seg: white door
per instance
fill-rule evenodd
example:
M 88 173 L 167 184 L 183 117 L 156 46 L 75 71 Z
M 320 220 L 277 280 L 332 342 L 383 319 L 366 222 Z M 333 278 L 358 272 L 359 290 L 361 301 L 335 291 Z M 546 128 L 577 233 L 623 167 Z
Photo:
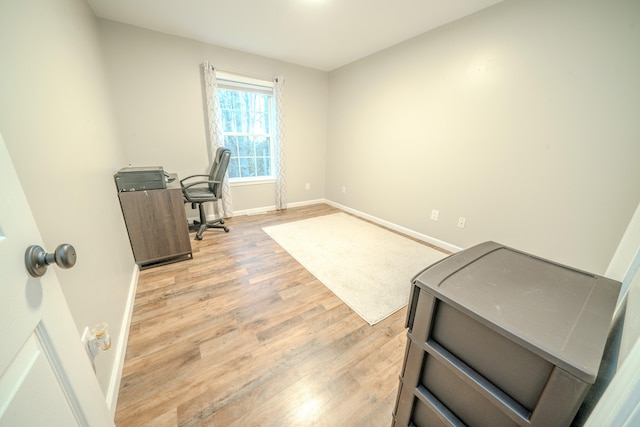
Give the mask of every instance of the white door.
M 32 214 L 1 135 L 0 136 L 0 427 L 30 426 L 114 426 L 112 418 L 78 334 L 55 274 L 55 264 L 40 278 L 32 278 L 27 272 L 24 259 L 26 249 L 31 245 L 40 245 L 49 253 L 56 249 L 44 247 Z

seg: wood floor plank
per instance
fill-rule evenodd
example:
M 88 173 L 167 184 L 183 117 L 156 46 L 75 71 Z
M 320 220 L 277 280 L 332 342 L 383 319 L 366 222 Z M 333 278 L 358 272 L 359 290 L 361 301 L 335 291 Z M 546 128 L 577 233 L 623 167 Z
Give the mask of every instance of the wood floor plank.
M 193 259 L 157 267 L 140 272 L 115 420 L 118 426 L 288 426 L 315 425 L 390 426 L 406 341 L 405 308 L 371 327 L 306 270 L 263 231 L 263 227 L 339 212 L 331 206 L 319 204 L 259 215 L 234 217 L 226 221 L 232 231 L 207 230 L 202 241 L 192 241 Z

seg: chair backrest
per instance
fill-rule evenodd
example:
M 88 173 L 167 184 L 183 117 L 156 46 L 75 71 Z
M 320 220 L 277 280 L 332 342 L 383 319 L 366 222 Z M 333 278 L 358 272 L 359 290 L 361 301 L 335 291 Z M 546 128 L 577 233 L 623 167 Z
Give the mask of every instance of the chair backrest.
M 219 198 L 221 194 L 222 182 L 224 178 L 230 161 L 231 153 L 229 149 L 220 146 L 216 151 L 215 157 L 209 173 L 209 180 L 214 181 L 219 181 L 219 183 L 209 184 L 210 191 L 216 195 Z

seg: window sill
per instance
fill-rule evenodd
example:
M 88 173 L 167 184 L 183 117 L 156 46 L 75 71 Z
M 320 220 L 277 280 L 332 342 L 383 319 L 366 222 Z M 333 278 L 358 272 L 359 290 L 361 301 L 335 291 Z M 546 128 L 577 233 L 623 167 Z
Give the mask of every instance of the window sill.
M 266 178 L 262 179 L 240 180 L 230 180 L 229 183 L 230 187 L 243 186 L 254 185 L 273 184 L 277 181 L 276 180 L 275 178 Z

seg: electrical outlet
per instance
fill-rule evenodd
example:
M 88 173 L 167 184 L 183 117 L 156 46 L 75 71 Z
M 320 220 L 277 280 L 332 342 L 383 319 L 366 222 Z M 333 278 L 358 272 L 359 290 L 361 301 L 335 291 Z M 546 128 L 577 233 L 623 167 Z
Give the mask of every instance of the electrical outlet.
M 439 213 L 439 211 L 434 209 L 431 212 L 431 220 L 436 221 L 438 221 Z
M 85 347 L 89 339 L 89 327 L 85 327 L 85 328 L 81 337 L 81 342 Z
M 306 183 L 305 185 L 305 189 L 308 190 L 310 190 L 310 183 Z
M 462 217 L 461 216 L 458 220 L 458 222 L 457 226 L 462 229 L 465 228 L 466 219 Z
M 94 364 L 94 358 L 89 348 L 90 332 L 90 331 L 89 327 L 85 327 L 82 335 L 81 338 L 82 345 L 92 365 Z M 95 366 L 94 369 L 95 371 Z
M 346 186 L 342 186 L 342 193 L 346 194 L 347 192 Z

